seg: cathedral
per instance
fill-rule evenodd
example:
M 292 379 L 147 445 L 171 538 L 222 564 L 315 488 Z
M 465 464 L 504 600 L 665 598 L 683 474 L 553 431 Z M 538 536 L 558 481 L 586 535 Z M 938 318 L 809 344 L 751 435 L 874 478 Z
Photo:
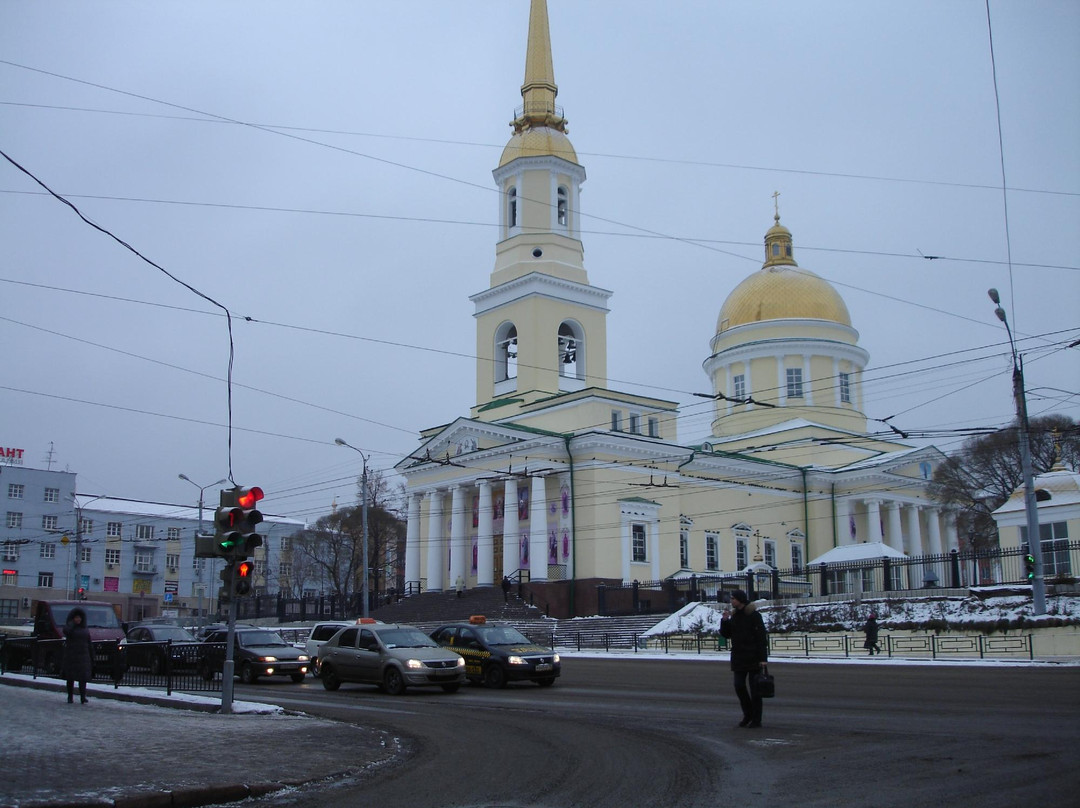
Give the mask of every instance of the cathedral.
M 810 594 L 805 569 L 827 562 L 944 553 L 957 548 L 955 520 L 926 495 L 929 481 L 942 453 L 868 435 L 861 385 L 868 359 L 844 300 L 827 280 L 797 265 L 793 236 L 776 213 L 765 235 L 763 266 L 737 284 L 722 305 L 703 365 L 715 402 L 710 434 L 682 440 L 677 433 L 678 403 L 616 390 L 608 386 L 606 320 L 611 291 L 590 284 L 584 261 L 579 204 L 586 172 L 571 144 L 554 77 L 546 0 L 531 0 L 522 102 L 493 177 L 499 192 L 498 235 L 488 287 L 473 295 L 476 341 L 476 402 L 467 416 L 421 431 L 419 447 L 395 466 L 408 485 L 405 579 L 407 593 L 498 586 L 504 578 L 523 582 L 559 618 L 596 613 L 598 590 L 681 579 L 712 581 L 759 570 L 788 586 L 788 594 Z M 832 591 L 863 585 L 840 575 Z M 917 588 L 920 583 L 896 580 L 892 588 Z

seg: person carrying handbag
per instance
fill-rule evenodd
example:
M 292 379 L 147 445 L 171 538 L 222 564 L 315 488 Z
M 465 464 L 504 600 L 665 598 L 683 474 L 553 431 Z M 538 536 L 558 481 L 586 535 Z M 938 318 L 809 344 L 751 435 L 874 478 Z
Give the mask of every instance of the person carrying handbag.
M 762 696 L 758 689 L 756 679 L 758 673 L 767 669 L 768 649 L 768 637 L 762 618 L 744 590 L 737 590 L 731 593 L 731 608 L 726 608 L 722 616 L 720 627 L 720 634 L 731 642 L 731 668 L 734 678 L 734 688 L 742 708 L 743 716 L 737 727 L 760 728 L 762 724 Z

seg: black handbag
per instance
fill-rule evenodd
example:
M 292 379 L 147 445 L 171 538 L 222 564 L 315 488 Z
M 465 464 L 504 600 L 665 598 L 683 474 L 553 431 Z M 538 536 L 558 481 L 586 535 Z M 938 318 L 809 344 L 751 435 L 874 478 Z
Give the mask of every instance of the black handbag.
M 775 685 L 774 676 L 768 673 L 767 666 L 754 675 L 754 687 L 758 695 L 764 698 L 771 698 L 775 696 Z

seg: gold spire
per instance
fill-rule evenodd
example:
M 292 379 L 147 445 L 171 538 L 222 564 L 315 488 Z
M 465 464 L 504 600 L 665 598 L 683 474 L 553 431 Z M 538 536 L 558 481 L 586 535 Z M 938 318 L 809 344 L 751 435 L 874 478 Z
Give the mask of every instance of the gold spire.
M 523 104 L 512 124 L 515 134 L 534 127 L 544 126 L 565 133 L 567 122 L 555 101 L 558 91 L 554 78 L 546 0 L 531 0 L 529 29 L 524 83 L 521 88 Z
M 774 226 L 768 230 L 765 237 L 766 260 L 762 268 L 768 268 L 774 266 L 798 266 L 793 257 L 793 245 L 791 233 L 787 228 L 780 224 L 780 216 L 778 206 L 779 191 L 772 195 L 774 202 Z

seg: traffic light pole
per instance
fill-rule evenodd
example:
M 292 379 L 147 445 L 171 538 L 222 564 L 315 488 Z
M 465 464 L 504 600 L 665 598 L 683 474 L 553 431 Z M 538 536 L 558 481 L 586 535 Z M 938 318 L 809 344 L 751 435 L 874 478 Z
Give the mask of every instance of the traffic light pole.
M 1044 567 L 1043 551 L 1038 516 L 1038 510 L 1030 449 L 1029 428 L 1022 362 L 1022 357 L 1014 365 L 1013 381 L 1015 398 L 1019 423 L 1019 444 L 1024 485 L 1024 494 L 1029 552 L 1034 557 L 1034 575 L 1032 580 L 1033 598 L 1033 612 L 1037 615 L 1046 615 Z
M 234 649 L 236 610 L 235 598 L 233 594 L 235 581 L 235 563 L 230 563 L 227 567 L 229 574 L 226 584 L 229 594 L 229 599 L 227 607 L 228 616 L 227 621 L 228 626 L 225 659 L 223 663 L 222 678 L 222 690 L 221 713 L 226 714 L 232 713 L 234 664 Z

